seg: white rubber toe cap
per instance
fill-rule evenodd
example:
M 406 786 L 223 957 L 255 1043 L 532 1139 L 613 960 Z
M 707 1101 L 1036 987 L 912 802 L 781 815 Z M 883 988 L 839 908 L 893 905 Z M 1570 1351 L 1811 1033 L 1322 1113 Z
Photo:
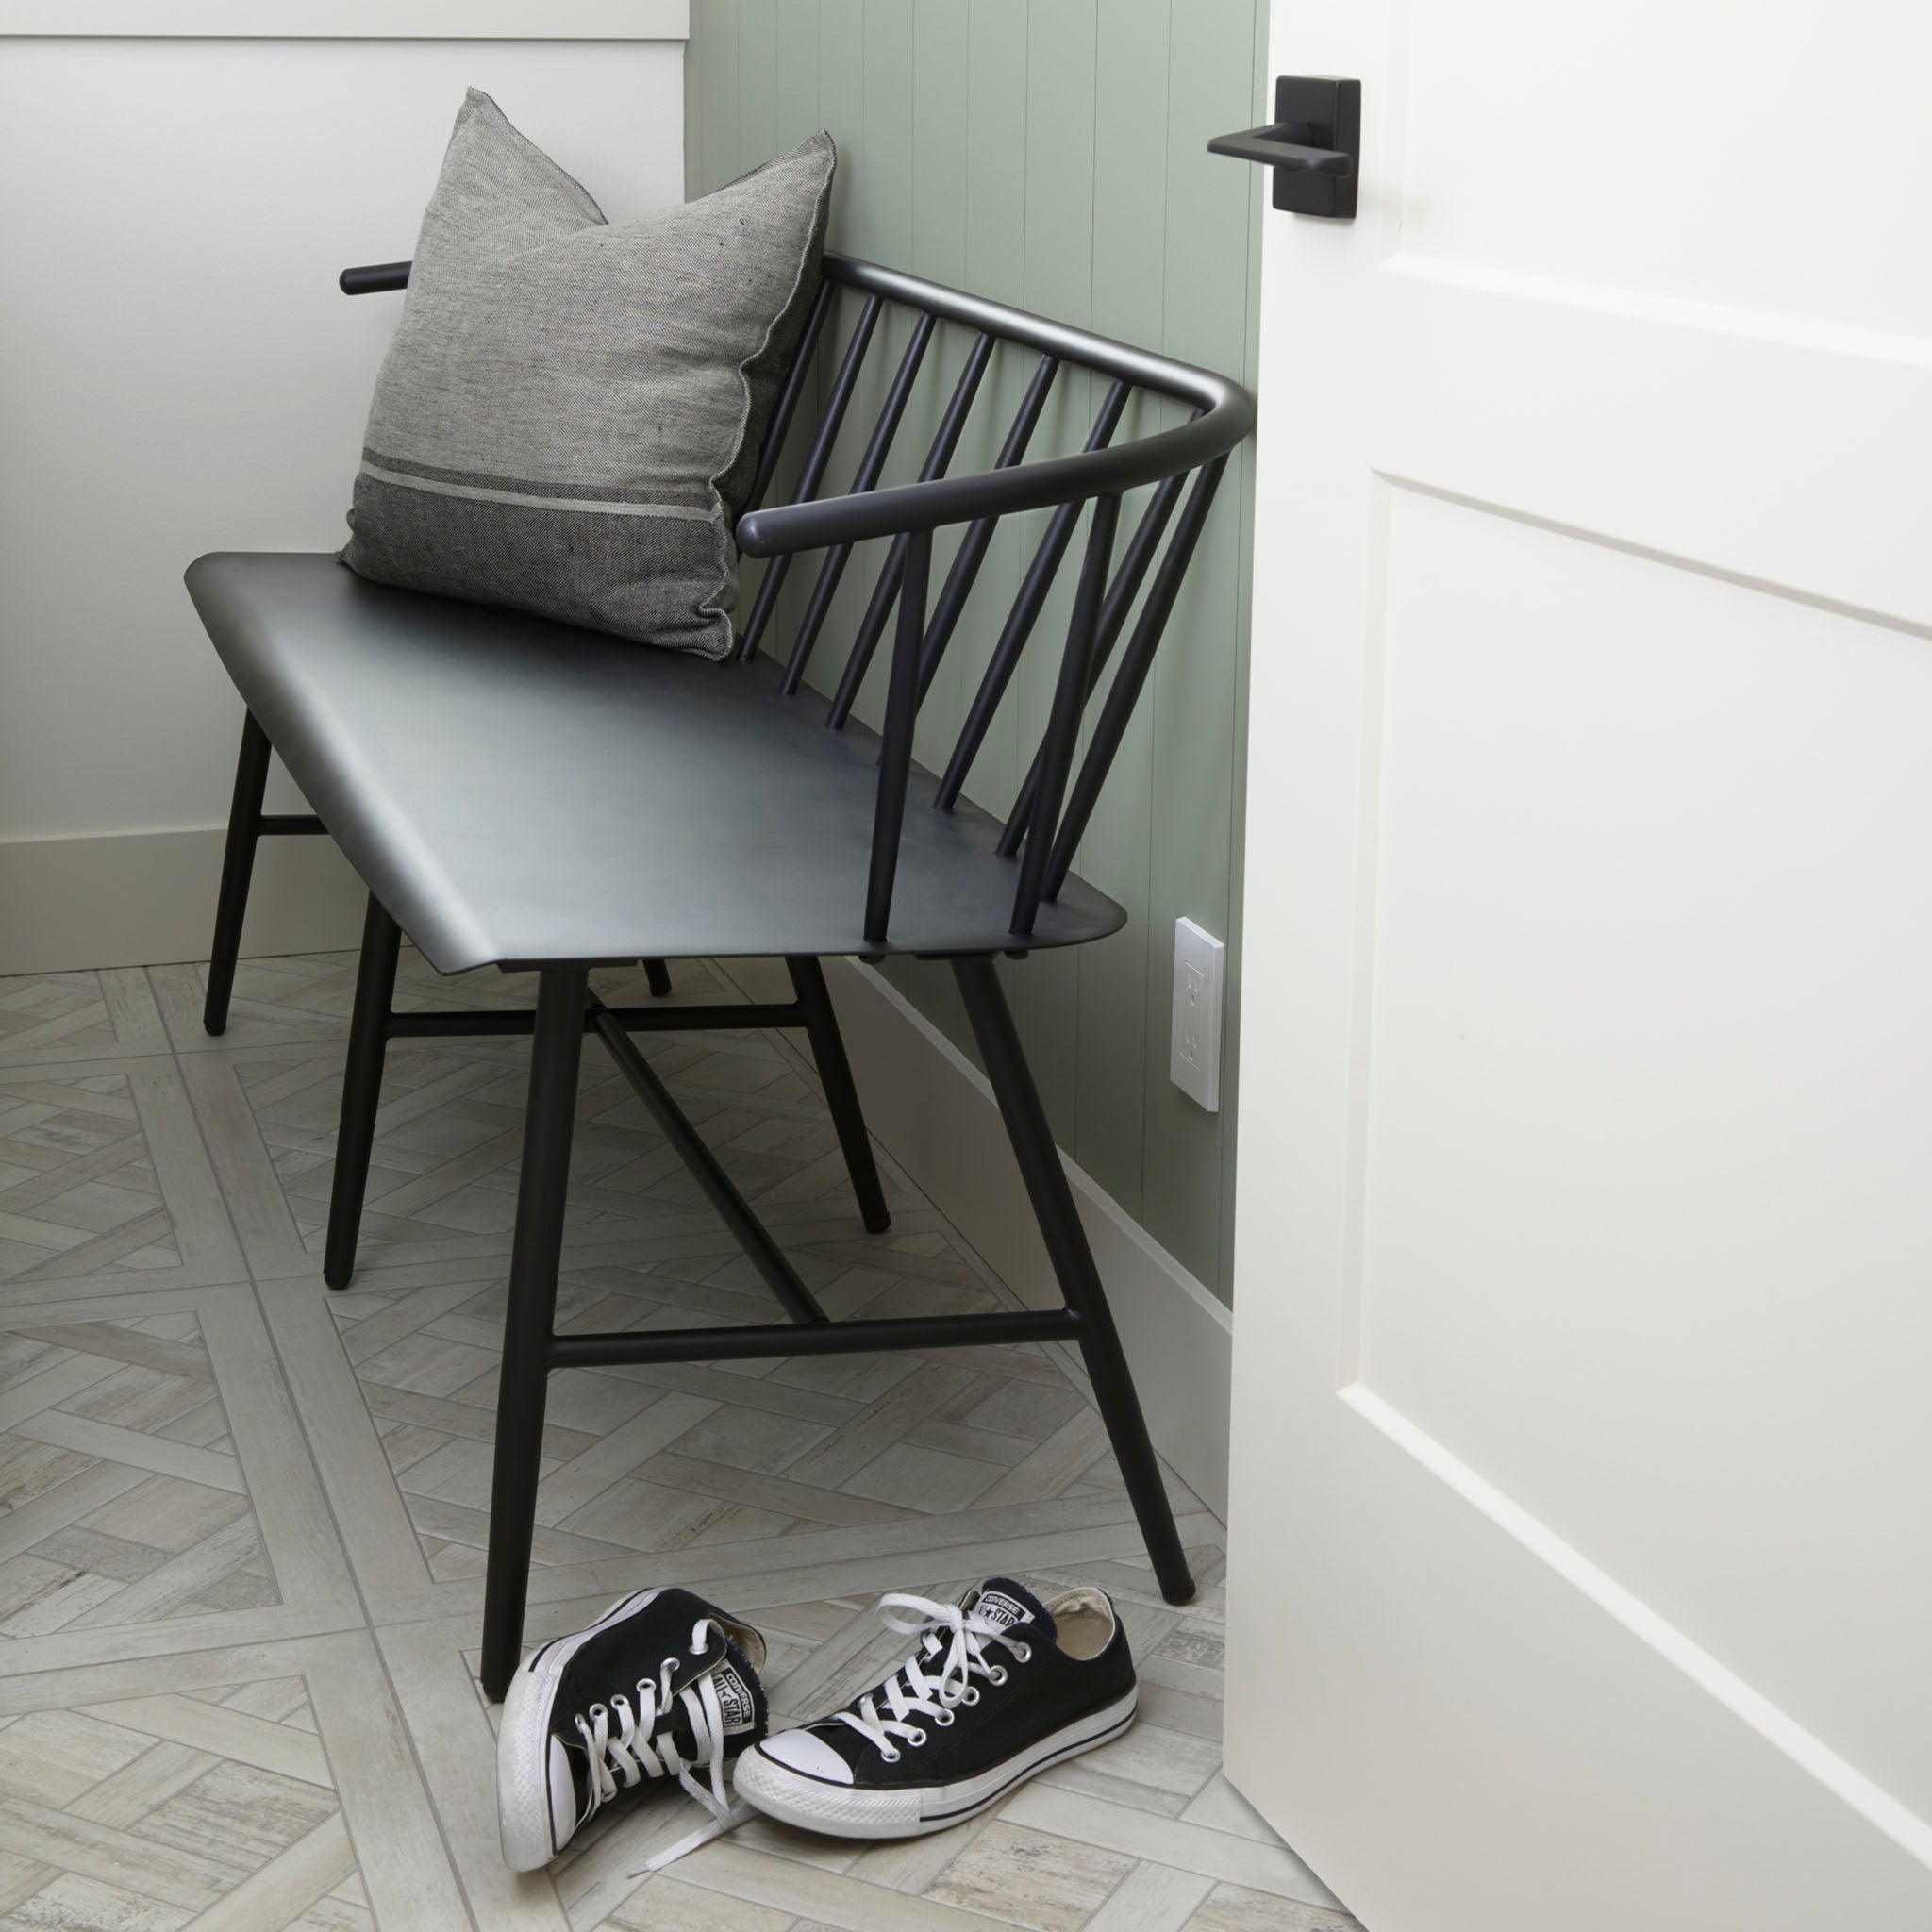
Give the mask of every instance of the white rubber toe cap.
M 825 1781 L 848 1785 L 853 1782 L 853 1774 L 846 1762 L 830 1745 L 808 1730 L 794 1729 L 778 1733 L 764 1740 L 758 1749 L 782 1766 Z

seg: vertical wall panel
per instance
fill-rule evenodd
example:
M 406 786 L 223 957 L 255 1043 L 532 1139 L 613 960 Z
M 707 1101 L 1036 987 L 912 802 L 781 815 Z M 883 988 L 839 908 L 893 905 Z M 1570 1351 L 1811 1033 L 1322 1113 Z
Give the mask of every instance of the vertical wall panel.
M 777 49 L 776 23 L 781 0 L 738 0 L 738 92 L 736 160 L 735 175 L 779 150 L 775 133 L 775 64 Z
M 1191 1256 L 1205 1279 L 1221 1277 L 1222 1122 L 1194 1107 L 1169 1082 L 1165 1045 L 1172 1011 L 1172 924 L 1183 914 L 1225 936 L 1231 916 L 1236 660 L 1239 643 L 1241 491 L 1231 465 L 1219 511 L 1206 530 L 1152 681 L 1154 762 L 1161 791 L 1151 847 L 1147 1029 L 1163 1046 L 1147 1067 L 1143 1213 L 1176 1253 Z M 1251 44 L 1252 0 L 1190 0 L 1174 11 L 1171 35 L 1163 348 L 1185 359 L 1234 372 L 1246 362 L 1247 196 L 1226 194 L 1224 159 L 1208 155 L 1196 130 L 1241 126 L 1253 95 L 1251 64 L 1229 57 L 1231 48 Z
M 866 171 L 863 139 L 865 0 L 820 0 L 819 96 L 823 125 L 832 132 L 839 144 L 841 161 L 833 195 L 832 231 L 842 247 L 863 255 L 867 246 L 864 185 Z
M 862 255 L 895 265 L 910 262 L 914 247 L 913 207 L 915 156 L 912 109 L 914 14 L 905 0 L 866 0 L 864 95 L 866 130 L 868 225 Z M 846 645 L 860 620 L 889 544 L 878 541 L 856 550 L 830 628 L 824 661 L 825 687 L 829 690 L 842 671 Z M 930 344 L 919 387 L 896 434 L 880 478 L 880 488 L 912 480 L 940 408 L 927 369 L 938 361 Z M 864 419 L 867 431 L 883 407 L 887 390 L 913 333 L 912 317 L 889 308 L 881 324 Z M 877 726 L 883 720 L 890 655 L 882 649 L 874 658 L 858 710 L 864 721 Z M 903 986 L 903 970 L 891 975 Z
M 1139 705 L 1080 854 L 1083 874 L 1128 908 L 1127 930 L 1080 952 L 1075 1126 L 1073 1152 L 1090 1171 L 1116 1177 L 1108 1184 L 1129 1212 L 1142 1213 L 1146 1069 L 1163 1042 L 1149 1040 L 1147 1024 L 1149 879 L 1155 802 L 1153 707 Z M 1099 0 L 1095 103 L 1091 325 L 1104 334 L 1141 343 L 1159 342 L 1163 326 L 1170 0 Z M 1127 541 L 1147 498 L 1139 491 L 1124 506 L 1121 542 Z M 1144 433 L 1153 426 L 1154 408 L 1142 398 L 1123 431 Z
M 703 32 L 699 79 L 700 151 L 705 182 L 709 188 L 721 185 L 738 174 L 739 23 L 740 0 L 708 0 Z
M 692 0 L 689 192 L 710 189 L 824 125 L 841 144 L 832 245 L 1227 371 L 1252 375 L 1258 198 L 1251 173 L 1204 154 L 1209 135 L 1258 118 L 1267 9 L 1256 0 Z M 1244 531 L 1249 459 L 1232 463 L 1191 579 L 1079 858 L 1080 871 L 1128 907 L 1128 930 L 1077 954 L 1001 964 L 1063 1145 L 1195 1274 L 1224 1296 L 1232 1182 L 1232 1062 L 1223 1114 L 1206 1115 L 1167 1082 L 1173 920 L 1183 912 L 1234 941 L 1250 544 Z M 919 756 L 934 765 L 951 744 L 1045 518 L 1032 515 L 1001 527 L 920 724 Z M 1008 810 L 1047 709 L 1085 538 L 1084 520 L 1020 674 L 975 767 L 969 791 L 988 810 Z M 931 350 L 931 379 L 903 425 L 886 480 L 915 475 L 968 341 L 944 330 Z M 1031 373 L 1027 359 L 997 358 L 954 467 L 987 466 Z M 882 332 L 825 486 L 845 489 L 907 336 L 901 323 Z M 1078 447 L 1105 388 L 1078 375 L 1062 380 L 1033 448 L 1037 456 Z M 891 975 L 958 1041 L 964 1032 L 947 970 L 908 961 Z M 856 560 L 814 666 L 814 683 L 834 681 L 871 578 Z M 773 646 L 787 649 L 817 561 L 800 559 Z M 1123 437 L 1178 420 L 1171 407 L 1143 398 L 1122 428 Z M 958 541 L 951 531 L 935 541 L 934 594 Z M 876 719 L 884 658 L 867 681 L 859 715 Z M 1125 543 L 1145 494 L 1125 504 L 1118 543 Z M 820 357 L 822 386 L 843 332 Z
M 794 146 L 825 125 L 820 107 L 820 0 L 779 0 L 774 29 L 774 115 L 772 148 L 775 154 Z M 744 157 L 745 166 L 755 165 L 765 157 L 754 153 Z
M 707 9 L 702 19 L 693 15 L 684 54 L 683 91 L 684 125 L 683 136 L 685 178 L 687 196 L 705 176 L 702 145 L 702 75 L 706 63 L 705 49 L 716 25 Z
M 1078 325 L 1091 321 L 1097 0 L 1054 0 L 1054 5 L 1029 7 L 1024 64 L 1027 140 L 1024 217 L 1024 308 Z M 1012 978 L 1017 1021 L 1060 1144 L 1076 1150 L 1080 958 L 1070 952 L 1039 956 Z M 1088 518 L 1083 517 L 1043 608 L 1033 641 L 1016 674 L 1011 696 L 1016 730 L 1013 785 L 1017 789 L 1048 720 L 1087 537 Z M 1055 446 L 1075 446 L 1104 396 L 1107 385 L 1085 373 L 1068 372 L 1060 386 L 1063 423 Z M 1050 513 L 1039 512 L 1017 521 L 1029 549 L 1046 530 Z
M 777 0 L 774 28 L 774 124 L 769 150 L 741 149 L 739 173 L 796 145 L 826 125 L 820 102 L 821 31 L 820 0 Z M 816 420 L 823 397 L 815 380 L 801 397 L 799 427 L 773 481 L 773 500 L 781 502 L 791 498 L 807 441 L 805 427 Z M 789 639 L 802 610 L 809 571 L 791 571 L 773 622 L 775 635 Z
M 912 56 L 912 224 L 910 266 L 914 272 L 953 287 L 970 286 L 967 245 L 970 8 L 955 0 L 914 0 Z M 961 714 L 959 659 L 952 655 L 943 664 L 918 723 L 914 755 L 930 769 L 941 769 Z M 968 1035 L 951 969 L 942 962 L 912 960 L 908 963 L 907 991 L 956 1043 Z M 960 475 L 986 468 L 996 451 L 999 396 L 993 382 L 987 381 L 951 467 Z M 943 332 L 941 374 L 948 395 L 973 341 L 971 332 L 950 329 Z M 929 597 L 935 601 L 958 548 L 960 529 L 935 532 Z M 931 438 L 931 415 L 921 426 L 921 447 Z

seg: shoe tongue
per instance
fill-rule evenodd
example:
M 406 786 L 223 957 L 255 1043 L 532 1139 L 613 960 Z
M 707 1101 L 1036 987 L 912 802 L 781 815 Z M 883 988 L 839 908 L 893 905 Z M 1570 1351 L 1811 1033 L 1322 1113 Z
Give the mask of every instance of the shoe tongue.
M 762 1732 L 766 1707 L 758 1674 L 740 1646 L 727 1636 L 715 1657 L 708 1657 L 701 1671 L 688 1682 L 694 1687 L 701 1676 L 708 1676 L 717 1694 L 724 1733 L 727 1737 Z M 696 1748 L 694 1731 L 688 1706 L 680 1694 L 673 1703 L 671 1717 L 679 1749 L 688 1754 Z
M 968 1598 L 964 1607 L 988 1622 L 1007 1628 L 1029 1620 L 1040 1627 L 1049 1641 L 1057 1641 L 1057 1624 L 1044 1606 L 1026 1587 L 1010 1577 L 995 1576 L 985 1579 Z

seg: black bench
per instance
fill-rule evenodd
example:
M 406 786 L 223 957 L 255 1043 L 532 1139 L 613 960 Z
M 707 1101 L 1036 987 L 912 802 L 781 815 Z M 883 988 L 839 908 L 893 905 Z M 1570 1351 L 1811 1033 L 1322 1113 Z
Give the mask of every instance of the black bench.
M 771 558 L 733 664 L 720 666 L 497 609 L 374 587 L 322 554 L 205 556 L 187 572 L 190 592 L 247 707 L 209 993 L 209 1030 L 225 1023 L 256 837 L 326 828 L 370 888 L 324 1272 L 332 1287 L 349 1280 L 389 1038 L 534 1032 L 499 1401 L 482 1678 L 499 1697 L 519 1657 L 547 1374 L 553 1368 L 1070 1340 L 1079 1345 L 1164 1595 L 1184 1603 L 1194 1591 L 1108 1304 L 992 961 L 1103 938 L 1124 924 L 1123 908 L 1073 874 L 1070 863 L 1148 672 L 1229 454 L 1254 423 L 1246 392 L 1214 375 L 873 265 L 833 258 L 797 363 L 785 384 L 751 500 L 761 507 L 829 317 L 843 298 L 857 312 L 790 505 L 752 508 L 737 525 L 742 553 Z M 830 1323 L 632 1041 L 637 1031 L 779 1024 L 807 1030 L 868 1227 L 886 1225 L 886 1208 L 823 974 L 824 957 L 908 954 L 949 959 L 1064 1294 L 1064 1308 Z M 553 1319 L 579 1054 L 586 1031 L 596 1033 L 773 1289 L 787 1322 L 729 1328 L 558 1336 Z M 912 762 L 912 725 L 1003 515 L 1043 508 L 1051 516 L 942 774 Z M 1088 506 L 1087 538 L 1048 724 L 1014 810 L 1003 824 L 971 804 L 961 788 Z M 588 989 L 591 967 L 648 960 L 662 992 L 666 959 L 784 956 L 795 996 L 788 1004 L 606 1008 Z M 489 964 L 541 973 L 536 1010 L 407 1016 L 391 1010 L 403 932 L 443 974 Z M 817 495 L 885 304 L 913 311 L 909 337 L 848 494 Z M 875 489 L 931 341 L 941 325 L 970 331 L 971 344 L 917 483 Z M 990 364 L 1003 345 L 1039 357 L 995 468 L 973 476 L 945 474 Z M 891 538 L 827 708 L 800 702 L 803 678 L 855 544 Z M 1084 452 L 1027 465 L 1025 450 L 1056 378 L 1071 365 L 1111 381 Z M 793 556 L 826 553 L 783 661 L 759 656 Z M 1111 439 L 1136 388 L 1190 405 L 1185 424 L 1116 447 Z M 272 744 L 315 808 L 315 820 L 263 818 L 262 780 Z M 885 725 L 875 734 L 851 716 L 861 677 L 892 626 Z M 928 594 L 933 529 L 968 526 L 938 597 Z M 408 263 L 344 273 L 351 293 L 405 286 Z M 1156 486 L 1115 565 L 1123 492 Z

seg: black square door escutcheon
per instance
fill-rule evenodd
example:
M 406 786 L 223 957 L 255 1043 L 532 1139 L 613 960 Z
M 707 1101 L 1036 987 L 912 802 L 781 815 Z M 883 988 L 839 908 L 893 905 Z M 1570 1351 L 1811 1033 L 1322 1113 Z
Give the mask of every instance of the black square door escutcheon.
M 1361 89 L 1359 80 L 1320 76 L 1280 76 L 1275 83 L 1274 122 L 1267 125 L 1209 140 L 1208 151 L 1270 166 L 1274 173 L 1273 206 L 1277 209 L 1333 219 L 1352 220 L 1357 214 L 1360 144 Z

